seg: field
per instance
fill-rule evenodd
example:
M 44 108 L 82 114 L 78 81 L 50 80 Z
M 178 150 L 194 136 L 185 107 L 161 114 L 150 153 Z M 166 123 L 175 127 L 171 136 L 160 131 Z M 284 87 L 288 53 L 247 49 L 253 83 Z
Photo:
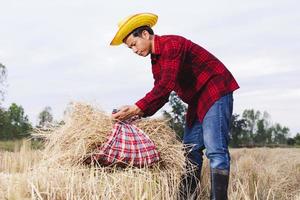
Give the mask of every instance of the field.
M 6 145 L 6 150 L 0 150 L 0 199 L 7 199 L 11 200 L 18 199 L 121 199 L 175 199 L 173 179 L 172 172 L 152 173 L 150 169 L 142 169 L 120 170 L 108 171 L 104 169 L 98 169 L 83 167 L 53 168 L 40 165 L 39 166 L 43 151 L 37 149 L 33 149 L 30 142 L 22 142 L 20 148 L 16 147 L 12 148 L 11 145 Z M 232 160 L 231 161 L 231 173 L 229 191 L 229 199 L 235 200 L 242 199 L 300 199 L 300 148 L 254 148 L 252 149 L 231 149 Z M 201 199 L 209 199 L 209 171 L 207 159 L 205 161 L 202 174 L 201 193 Z M 2 147 L 5 146 L 2 142 Z

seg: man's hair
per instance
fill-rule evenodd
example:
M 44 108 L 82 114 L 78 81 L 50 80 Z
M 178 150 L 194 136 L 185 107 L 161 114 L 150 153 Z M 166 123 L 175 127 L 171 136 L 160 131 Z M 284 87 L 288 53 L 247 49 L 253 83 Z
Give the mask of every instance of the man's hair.
M 151 35 L 155 34 L 154 33 L 151 27 L 147 26 L 143 26 L 139 27 L 133 30 L 129 35 L 132 33 L 134 37 L 141 36 L 143 31 L 145 30 Z
M 142 35 L 142 33 L 145 29 L 150 35 L 154 35 L 154 32 L 151 27 L 147 26 L 142 26 L 140 27 L 139 27 L 135 29 L 126 36 L 123 40 L 124 41 L 126 40 L 129 35 L 133 34 L 134 37 L 139 37 L 137 36 L 141 37 Z

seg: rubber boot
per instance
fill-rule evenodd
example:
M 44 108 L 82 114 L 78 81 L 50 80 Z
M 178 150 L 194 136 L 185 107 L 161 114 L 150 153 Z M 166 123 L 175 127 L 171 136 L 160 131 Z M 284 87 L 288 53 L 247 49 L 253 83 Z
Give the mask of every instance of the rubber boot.
M 229 178 L 229 172 L 228 170 L 216 169 L 211 169 L 211 195 L 210 199 L 213 200 L 227 200 L 228 198 L 227 193 Z

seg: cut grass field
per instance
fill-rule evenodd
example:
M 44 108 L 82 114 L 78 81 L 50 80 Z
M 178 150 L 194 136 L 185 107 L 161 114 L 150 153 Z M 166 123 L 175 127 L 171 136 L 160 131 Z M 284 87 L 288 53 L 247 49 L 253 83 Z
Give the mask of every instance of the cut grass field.
M 19 139 L 15 140 L 0 140 L 0 151 L 5 151 L 16 152 L 20 151 L 20 148 L 24 145 L 22 144 L 26 143 L 26 145 L 30 145 L 30 148 L 33 149 L 42 149 L 43 147 L 43 142 L 42 142 L 38 140 L 32 141 L 34 140 L 26 139 Z
M 0 150 L 0 199 L 17 200 L 22 199 L 54 199 L 58 200 L 63 199 L 143 199 L 175 199 L 174 186 L 171 181 L 175 181 L 172 172 L 153 173 L 150 169 L 133 169 L 108 171 L 104 169 L 99 169 L 84 167 L 51 167 L 41 164 L 42 150 L 32 149 L 31 144 L 27 142 L 19 142 L 19 148 L 14 147 L 14 151 L 7 151 L 7 145 L 4 145 L 6 150 Z M 250 200 L 255 199 L 300 199 L 300 148 L 259 148 L 245 149 L 230 149 L 232 159 L 231 162 L 231 170 L 229 190 L 229 199 L 235 200 L 242 199 Z M 209 199 L 209 169 L 207 159 L 205 159 L 202 173 L 201 190 L 201 199 Z

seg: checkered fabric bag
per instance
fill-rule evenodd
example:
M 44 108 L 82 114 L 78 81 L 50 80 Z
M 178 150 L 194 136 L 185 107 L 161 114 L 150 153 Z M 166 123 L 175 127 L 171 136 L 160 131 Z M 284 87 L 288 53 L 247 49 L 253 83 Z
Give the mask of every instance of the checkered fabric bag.
M 92 159 L 97 162 L 101 165 L 107 166 L 111 165 L 132 166 L 141 167 L 150 166 L 156 162 L 159 161 L 160 157 L 155 145 L 147 135 L 140 129 L 131 123 L 136 118 L 133 118 L 125 122 L 117 122 L 114 126 L 112 132 L 109 136 L 107 141 L 103 145 L 98 148 L 97 152 L 93 155 Z

